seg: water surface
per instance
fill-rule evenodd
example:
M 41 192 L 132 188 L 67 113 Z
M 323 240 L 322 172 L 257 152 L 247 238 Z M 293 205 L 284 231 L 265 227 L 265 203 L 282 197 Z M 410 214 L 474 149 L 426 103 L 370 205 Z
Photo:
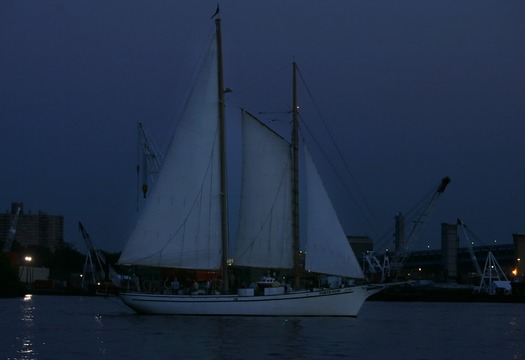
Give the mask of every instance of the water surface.
M 525 352 L 525 334 L 522 330 L 525 319 L 525 304 L 381 302 L 366 302 L 357 318 L 210 317 L 188 316 L 152 316 L 138 315 L 129 310 L 116 298 L 61 296 L 28 296 L 24 298 L 0 299 L 0 317 L 2 324 L 0 340 L 1 359 L 362 359 L 442 360 L 447 359 L 523 359 Z

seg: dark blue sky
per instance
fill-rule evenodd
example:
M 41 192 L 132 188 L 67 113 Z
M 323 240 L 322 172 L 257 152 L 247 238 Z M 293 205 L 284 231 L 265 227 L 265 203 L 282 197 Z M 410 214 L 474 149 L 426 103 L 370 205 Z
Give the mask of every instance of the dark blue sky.
M 282 112 L 291 108 L 291 62 L 294 56 L 318 109 L 312 107 L 305 87 L 300 88 L 301 115 L 336 164 L 335 152 L 319 121 L 320 112 L 351 170 L 360 192 L 347 174 L 342 173 L 353 192 L 350 196 L 330 175 L 326 178 L 347 232 L 356 235 L 368 234 L 377 240 L 392 227 L 394 214 L 410 210 L 445 175 L 453 179 L 425 227 L 420 247 L 439 247 L 441 222 L 454 222 L 458 216 L 486 243 L 511 243 L 513 232 L 525 232 L 525 153 L 523 142 L 525 131 L 525 1 L 395 1 L 231 1 L 221 2 L 226 86 L 235 89 L 227 98 L 228 125 L 238 125 L 240 105 L 249 110 Z M 0 4 L 0 151 L 3 155 L 0 207 L 7 211 L 12 201 L 24 201 L 26 211 L 65 215 L 65 241 L 85 250 L 76 222 L 82 221 L 96 246 L 109 251 L 120 251 L 136 215 L 136 123 L 143 122 L 162 149 L 166 146 L 198 60 L 214 25 L 210 19 L 217 1 L 104 1 L 5 1 Z M 229 132 L 232 152 L 237 152 L 237 130 Z M 284 131 L 288 126 L 281 114 L 273 123 Z M 235 183 L 230 204 L 235 211 L 237 187 Z M 233 154 L 230 175 L 233 181 L 237 175 Z

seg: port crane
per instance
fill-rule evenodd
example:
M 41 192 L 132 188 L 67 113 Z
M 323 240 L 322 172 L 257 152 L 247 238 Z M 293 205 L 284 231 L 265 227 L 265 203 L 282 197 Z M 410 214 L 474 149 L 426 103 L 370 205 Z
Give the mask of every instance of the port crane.
M 469 252 L 472 261 L 476 270 L 476 274 L 480 277 L 482 277 L 483 276 L 482 271 L 479 264 L 476 256 L 473 249 L 473 243 L 470 239 L 467 233 L 467 228 L 465 224 L 458 217 L 457 222 L 457 227 L 460 227 L 465 238 L 467 244 L 467 248 Z
M 451 181 L 448 176 L 442 179 L 429 199 L 425 199 L 422 206 L 418 209 L 415 221 L 407 238 L 396 250 L 394 256 L 390 259 L 388 253 L 384 256 L 382 265 L 373 253 L 365 254 L 364 259 L 365 264 L 368 265 L 369 271 L 371 273 L 381 273 L 381 283 L 392 276 L 396 281 L 410 253 L 409 247 L 419 236 L 423 227 L 436 203 L 443 193 Z
M 10 227 L 7 233 L 6 238 L 3 245 L 3 252 L 6 253 L 11 251 L 12 245 L 16 234 L 19 217 L 22 210 L 22 203 L 17 203 L 16 205 L 16 209 L 14 213 L 11 220 Z
M 486 293 L 492 295 L 496 294 L 497 288 L 503 289 L 504 293 L 511 293 L 511 285 L 505 273 L 499 264 L 492 251 L 488 251 L 483 270 L 482 271 L 473 249 L 473 243 L 470 239 L 468 233 L 472 233 L 462 221 L 458 217 L 457 222 L 457 226 L 460 227 L 467 243 L 467 247 L 472 261 L 476 269 L 476 273 L 480 279 L 480 283 L 477 291 L 480 293 Z
M 138 158 L 142 160 L 142 185 L 141 187 L 144 199 L 146 197 L 149 189 L 149 185 L 154 183 L 158 172 L 160 169 L 162 161 L 162 156 L 157 146 L 141 122 L 138 122 L 138 138 L 139 144 L 138 149 L 139 151 Z M 140 176 L 141 167 L 138 160 L 138 163 L 136 167 L 137 171 L 137 177 Z
M 88 251 L 84 267 L 84 277 L 82 281 L 82 287 L 84 287 L 85 276 L 89 273 L 91 274 L 93 284 L 97 285 L 98 284 L 119 278 L 118 274 L 106 260 L 104 256 L 99 250 L 95 248 L 88 233 L 80 221 L 79 224 L 79 229 L 87 247 Z M 88 272 L 88 265 L 90 270 Z

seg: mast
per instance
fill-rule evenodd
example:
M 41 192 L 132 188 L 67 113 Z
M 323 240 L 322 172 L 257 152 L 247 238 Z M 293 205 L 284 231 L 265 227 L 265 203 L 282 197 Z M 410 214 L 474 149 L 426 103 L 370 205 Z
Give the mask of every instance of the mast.
M 225 122 L 224 84 L 223 75 L 222 49 L 221 26 L 221 20 L 219 16 L 215 20 L 216 27 L 218 66 L 218 83 L 219 111 L 220 145 L 221 179 L 221 196 L 222 230 L 222 274 L 224 290 L 227 294 L 229 292 L 228 269 L 227 258 L 228 260 L 228 228 L 227 205 L 227 187 L 226 164 L 226 145 Z
M 296 79 L 297 65 L 294 60 L 293 65 L 293 108 L 292 112 L 293 116 L 292 137 L 293 159 L 293 189 L 292 193 L 293 199 L 293 249 L 294 257 L 293 261 L 294 265 L 294 286 L 297 290 L 300 286 L 300 279 L 301 275 L 300 258 L 299 223 L 299 156 L 298 151 L 299 147 L 298 142 L 298 113 L 297 94 Z

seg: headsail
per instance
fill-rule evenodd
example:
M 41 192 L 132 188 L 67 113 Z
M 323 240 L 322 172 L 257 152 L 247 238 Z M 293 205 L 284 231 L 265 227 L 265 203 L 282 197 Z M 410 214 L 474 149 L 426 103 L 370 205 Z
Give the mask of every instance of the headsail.
M 219 130 L 217 55 L 217 42 L 214 38 L 199 71 L 197 78 L 165 157 L 156 185 L 146 202 L 119 261 L 124 264 L 201 269 L 221 269 L 221 210 Z
M 293 264 L 293 258 L 291 238 L 292 234 L 292 217 L 291 146 L 282 138 L 247 112 L 243 111 L 242 115 L 243 131 L 243 164 L 241 202 L 238 238 L 236 243 L 235 260 L 235 265 L 271 268 L 291 268 Z
M 306 258 L 305 268 L 311 271 L 327 274 L 343 276 L 355 278 L 364 278 L 364 274 L 356 257 L 348 241 L 345 233 L 341 225 L 311 156 L 305 145 L 304 150 L 304 155 L 306 178 L 306 200 L 308 205 L 307 218 L 307 235 Z

